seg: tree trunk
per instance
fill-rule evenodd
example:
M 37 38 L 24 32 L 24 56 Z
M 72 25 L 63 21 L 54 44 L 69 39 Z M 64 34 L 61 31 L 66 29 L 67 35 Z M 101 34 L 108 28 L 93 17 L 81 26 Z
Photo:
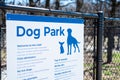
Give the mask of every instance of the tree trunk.
M 50 0 L 46 0 L 45 7 L 46 8 L 50 9 Z M 45 14 L 45 16 L 48 16 L 50 14 Z
M 113 34 L 114 30 L 113 28 L 109 28 L 108 33 L 109 33 L 108 36 L 108 42 L 107 46 L 108 44 L 107 55 L 107 63 L 111 63 L 112 61 L 112 50 L 114 47 L 114 32 Z M 117 1 L 115 0 L 111 0 L 112 5 L 111 6 L 112 8 L 110 12 L 110 17 L 115 17 L 115 13 L 117 5 L 116 6 Z M 112 22 L 110 22 L 110 25 L 114 25 L 114 23 Z
M 80 8 L 81 9 L 83 4 L 83 0 L 76 0 L 76 12 L 80 12 Z
M 60 5 L 60 1 L 58 0 L 56 0 L 55 5 L 55 10 L 59 10 Z
M 46 8 L 48 8 L 49 10 L 50 6 L 50 0 L 46 0 L 45 7 Z
M 35 7 L 35 4 L 33 0 L 29 0 L 29 6 L 31 7 Z M 29 14 L 34 15 L 34 12 L 30 12 Z
M 55 10 L 59 10 L 60 6 L 60 0 L 56 0 L 55 3 Z M 57 17 L 57 13 L 55 16 Z

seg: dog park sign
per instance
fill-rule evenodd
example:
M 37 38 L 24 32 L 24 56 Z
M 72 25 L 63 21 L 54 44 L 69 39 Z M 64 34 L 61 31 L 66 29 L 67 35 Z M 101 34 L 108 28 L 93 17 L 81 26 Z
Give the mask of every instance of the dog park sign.
M 8 80 L 83 80 L 83 53 L 84 35 L 84 21 L 83 19 L 63 18 L 52 17 L 40 16 L 20 15 L 16 14 L 7 14 L 6 20 L 7 28 L 6 27 L 7 35 L 7 70 Z

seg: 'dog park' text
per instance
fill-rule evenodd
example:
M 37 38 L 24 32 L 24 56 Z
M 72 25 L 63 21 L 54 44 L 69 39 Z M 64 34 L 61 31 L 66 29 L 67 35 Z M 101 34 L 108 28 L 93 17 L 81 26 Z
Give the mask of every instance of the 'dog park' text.
M 34 37 L 34 39 L 39 39 L 41 35 L 41 29 L 39 28 L 31 29 L 33 28 L 27 28 L 22 26 L 18 26 L 15 28 L 17 28 L 16 32 L 17 30 L 16 34 L 17 32 L 17 37 L 24 37 L 22 36 Z M 44 34 L 42 35 L 47 36 L 65 36 L 64 31 L 66 30 L 61 27 L 55 28 L 55 29 L 48 27 L 44 27 Z

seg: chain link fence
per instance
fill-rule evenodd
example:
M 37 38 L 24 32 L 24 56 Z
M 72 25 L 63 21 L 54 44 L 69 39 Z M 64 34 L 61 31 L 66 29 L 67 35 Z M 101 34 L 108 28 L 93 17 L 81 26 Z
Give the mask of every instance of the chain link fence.
M 85 20 L 84 35 L 84 80 L 95 80 L 95 68 L 96 64 L 95 66 L 96 63 L 95 62 L 96 48 L 97 44 L 96 46 L 96 34 L 97 32 L 95 24 L 96 19 L 87 19 Z
M 116 22 L 117 21 L 105 21 L 104 24 L 105 24 L 104 27 L 104 33 L 103 38 L 104 36 L 103 45 L 103 57 L 102 55 L 103 59 L 102 72 L 102 79 L 105 80 L 118 80 L 120 79 L 119 75 L 120 76 L 120 45 L 120 21 Z M 84 37 L 84 80 L 95 80 L 96 74 L 96 62 L 97 46 L 97 20 L 98 19 L 90 17 L 92 18 L 86 19 L 85 18 Z M 1 26 L 1 69 L 2 73 L 1 77 L 3 77 L 0 79 L 5 80 L 7 80 L 7 70 L 6 65 L 7 67 L 6 59 L 7 55 L 6 54 L 6 29 L 2 24 Z M 67 17 L 69 17 L 68 15 Z M 74 18 L 76 18 L 75 16 Z
M 2 76 L 1 74 L 1 80 L 7 80 L 7 71 L 6 73 L 7 69 L 6 66 L 7 62 L 6 58 L 7 60 L 6 49 L 6 29 L 5 28 L 1 28 L 1 69 L 2 73 L 1 71 Z
M 103 54 L 103 64 L 102 68 L 103 68 L 102 74 L 103 76 L 103 80 L 120 80 L 120 21 L 107 21 L 109 22 L 105 22 L 104 35 L 104 39 Z

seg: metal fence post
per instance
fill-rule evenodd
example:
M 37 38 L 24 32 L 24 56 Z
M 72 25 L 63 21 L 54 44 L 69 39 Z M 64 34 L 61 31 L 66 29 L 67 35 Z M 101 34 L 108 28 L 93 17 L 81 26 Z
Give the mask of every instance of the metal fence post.
M 1 59 L 2 61 L 1 54 L 1 25 L 0 28 L 0 80 L 1 80 L 2 76 L 1 78 L 2 75 L 1 72 L 2 74 L 1 70 L 2 66 L 1 65 Z
M 97 57 L 96 66 L 96 80 L 102 80 L 102 48 L 103 36 L 102 38 L 103 33 L 104 21 L 104 16 L 103 11 L 99 11 L 98 14 L 98 20 L 97 33 L 97 54 L 96 59 Z

